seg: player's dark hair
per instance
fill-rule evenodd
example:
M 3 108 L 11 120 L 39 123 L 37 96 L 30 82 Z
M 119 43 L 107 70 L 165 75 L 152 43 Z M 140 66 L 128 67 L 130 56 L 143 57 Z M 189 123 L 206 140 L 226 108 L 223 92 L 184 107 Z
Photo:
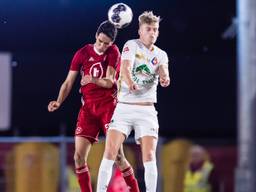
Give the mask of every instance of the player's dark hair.
M 99 25 L 99 26 L 96 33 L 98 36 L 101 33 L 103 33 L 109 37 L 112 41 L 115 41 L 116 35 L 117 37 L 117 32 L 118 32 L 116 27 L 110 22 L 107 20 L 103 22 Z

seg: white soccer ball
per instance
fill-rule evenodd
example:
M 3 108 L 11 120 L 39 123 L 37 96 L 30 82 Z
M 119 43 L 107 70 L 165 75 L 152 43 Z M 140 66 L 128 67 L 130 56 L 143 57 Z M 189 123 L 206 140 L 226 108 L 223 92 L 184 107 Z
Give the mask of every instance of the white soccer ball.
M 108 20 L 118 28 L 123 28 L 127 26 L 131 23 L 133 16 L 133 14 L 131 8 L 127 5 L 123 3 L 117 3 L 110 7 L 110 9 L 108 11 Z

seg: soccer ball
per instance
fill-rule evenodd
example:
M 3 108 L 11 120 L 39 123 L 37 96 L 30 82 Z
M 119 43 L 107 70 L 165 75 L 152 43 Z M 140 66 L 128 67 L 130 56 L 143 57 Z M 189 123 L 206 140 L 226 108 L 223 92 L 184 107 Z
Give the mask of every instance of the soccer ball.
M 108 20 L 118 28 L 123 28 L 127 26 L 131 23 L 133 16 L 133 14 L 131 8 L 127 5 L 123 3 L 118 3 L 113 5 L 112 5 L 108 11 Z

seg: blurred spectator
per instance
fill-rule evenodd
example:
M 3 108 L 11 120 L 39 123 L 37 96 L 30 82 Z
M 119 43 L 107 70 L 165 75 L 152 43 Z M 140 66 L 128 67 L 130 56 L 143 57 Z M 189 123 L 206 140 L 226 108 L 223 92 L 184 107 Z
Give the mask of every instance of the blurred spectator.
M 189 152 L 189 160 L 186 172 L 185 171 L 184 186 L 184 192 L 220 192 L 220 189 L 219 178 L 214 168 L 214 166 L 212 162 L 210 162 L 208 154 L 204 148 L 198 145 L 193 145 L 195 146 L 192 146 Z

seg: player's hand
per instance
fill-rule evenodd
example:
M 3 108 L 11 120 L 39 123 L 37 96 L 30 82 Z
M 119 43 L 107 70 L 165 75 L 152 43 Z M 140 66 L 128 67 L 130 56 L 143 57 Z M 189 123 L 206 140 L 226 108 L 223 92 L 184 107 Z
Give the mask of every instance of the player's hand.
M 160 84 L 162 87 L 166 87 L 170 85 L 170 78 L 167 76 L 163 77 L 160 77 Z
M 80 82 L 81 86 L 84 86 L 88 84 L 88 83 L 92 83 L 93 78 L 91 77 L 93 76 L 87 75 L 83 75 Z
M 48 111 L 51 112 L 55 111 L 56 110 L 60 107 L 60 103 L 56 101 L 51 101 L 48 105 Z
M 129 85 L 129 91 L 130 93 L 135 91 L 139 89 L 138 85 L 134 83 L 133 83 Z

